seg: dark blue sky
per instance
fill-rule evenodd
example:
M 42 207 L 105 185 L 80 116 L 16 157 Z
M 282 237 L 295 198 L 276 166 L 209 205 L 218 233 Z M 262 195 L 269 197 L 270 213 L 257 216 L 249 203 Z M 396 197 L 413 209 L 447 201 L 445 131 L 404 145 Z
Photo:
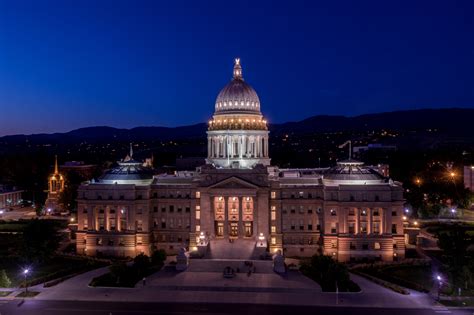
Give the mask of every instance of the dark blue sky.
M 244 78 L 258 91 L 264 113 L 271 123 L 297 120 L 319 114 L 356 115 L 366 113 L 426 107 L 474 107 L 474 1 L 294 1 L 279 3 L 275 1 L 77 1 L 0 1 L 0 135 L 9 134 L 66 131 L 79 127 L 105 125 L 125 128 L 148 125 L 174 126 L 206 121 L 212 115 L 216 94 L 231 79 L 233 58 L 241 56 Z

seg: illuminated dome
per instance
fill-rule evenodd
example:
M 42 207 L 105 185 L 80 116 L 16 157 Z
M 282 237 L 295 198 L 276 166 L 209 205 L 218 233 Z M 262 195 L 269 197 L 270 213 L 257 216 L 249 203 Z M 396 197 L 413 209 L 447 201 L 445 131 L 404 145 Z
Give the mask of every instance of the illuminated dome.
M 260 101 L 256 92 L 251 86 L 244 81 L 242 74 L 242 68 L 238 57 L 235 61 L 233 73 L 233 78 L 220 92 L 217 97 L 215 105 L 215 110 L 216 114 L 223 113 L 221 114 L 232 112 L 251 112 L 259 114 L 260 112 Z
M 208 136 L 208 152 L 207 163 L 219 168 L 252 168 L 258 164 L 265 165 L 270 165 L 269 150 L 268 142 L 269 134 L 267 123 L 260 111 L 260 102 L 256 92 L 250 85 L 244 82 L 242 75 L 242 69 L 239 58 L 235 58 L 233 73 L 233 79 L 220 92 L 216 100 L 215 108 L 215 112 L 209 123 L 207 134 Z

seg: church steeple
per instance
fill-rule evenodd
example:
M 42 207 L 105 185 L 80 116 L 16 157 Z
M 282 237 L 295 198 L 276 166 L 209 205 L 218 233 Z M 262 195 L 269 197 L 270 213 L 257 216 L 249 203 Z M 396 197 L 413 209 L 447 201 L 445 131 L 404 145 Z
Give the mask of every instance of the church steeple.
M 58 174 L 59 173 L 58 166 L 58 159 L 56 154 L 55 157 L 55 163 L 54 170 L 54 174 Z

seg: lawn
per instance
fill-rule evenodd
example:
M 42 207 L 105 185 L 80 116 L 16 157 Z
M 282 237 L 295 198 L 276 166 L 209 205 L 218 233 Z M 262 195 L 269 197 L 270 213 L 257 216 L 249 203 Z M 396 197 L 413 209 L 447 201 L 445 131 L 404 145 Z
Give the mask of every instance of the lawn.
M 97 268 L 106 265 L 103 263 L 82 258 L 66 257 L 56 257 L 46 262 L 27 265 L 23 264 L 19 258 L 11 257 L 7 259 L 0 259 L 0 270 L 5 269 L 7 274 L 12 283 L 10 287 L 17 287 L 24 284 L 24 277 L 21 271 L 27 267 L 30 271 L 28 275 L 28 282 L 32 285 L 39 283 L 66 276 L 72 274 Z
M 433 275 L 431 270 L 431 266 L 396 265 L 394 266 L 365 268 L 361 271 L 367 274 L 404 287 L 424 292 L 430 291 L 433 285 Z
M 0 291 L 0 297 L 5 297 L 12 293 L 14 291 Z

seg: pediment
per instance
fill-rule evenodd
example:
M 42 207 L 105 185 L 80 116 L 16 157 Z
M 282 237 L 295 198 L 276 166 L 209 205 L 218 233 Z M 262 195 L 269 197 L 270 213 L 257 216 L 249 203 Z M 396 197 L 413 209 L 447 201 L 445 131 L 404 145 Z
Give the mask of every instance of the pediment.
M 237 177 L 234 176 L 218 182 L 208 187 L 211 188 L 216 188 L 243 189 L 255 189 L 259 188 L 259 187 L 247 181 Z

